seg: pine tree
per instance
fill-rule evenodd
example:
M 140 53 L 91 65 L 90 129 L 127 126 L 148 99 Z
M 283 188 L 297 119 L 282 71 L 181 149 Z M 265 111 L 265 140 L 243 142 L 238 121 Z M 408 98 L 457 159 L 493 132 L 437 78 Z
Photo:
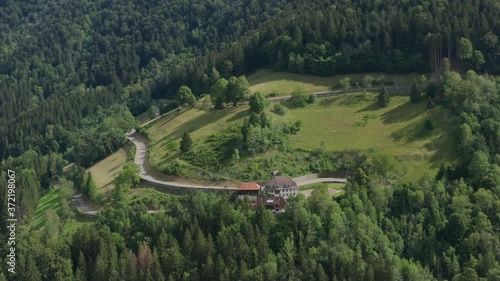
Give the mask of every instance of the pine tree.
M 378 97 L 378 101 L 379 105 L 383 107 L 387 107 L 390 101 L 390 97 L 384 85 L 379 93 Z
M 193 142 L 191 138 L 189 133 L 186 131 L 184 133 L 180 142 L 180 150 L 183 152 L 188 152 L 192 147 Z
M 87 280 L 86 275 L 87 268 L 85 259 L 82 252 L 80 252 L 78 261 L 78 265 L 75 274 L 75 281 L 85 281 Z
M 417 85 L 417 83 L 415 80 L 414 82 L 411 89 L 410 96 L 410 101 L 414 103 L 416 103 L 420 101 L 421 99 L 421 94 Z

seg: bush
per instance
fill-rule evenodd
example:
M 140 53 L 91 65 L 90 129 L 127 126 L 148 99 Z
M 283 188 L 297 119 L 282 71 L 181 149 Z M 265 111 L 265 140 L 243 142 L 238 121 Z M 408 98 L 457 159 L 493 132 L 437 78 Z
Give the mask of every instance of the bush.
M 266 96 L 268 97 L 275 97 L 279 96 L 279 93 L 275 91 L 271 92 L 271 93 Z
M 307 103 L 307 98 L 308 98 L 304 89 L 300 88 L 297 88 L 292 92 L 291 97 L 288 101 L 288 105 L 289 104 L 291 108 L 298 108 L 305 107 Z
M 435 122 L 430 119 L 426 120 L 426 121 L 424 125 L 426 130 L 433 130 L 435 127 Z
M 286 109 L 282 104 L 278 103 L 276 103 L 275 105 L 274 103 L 273 109 L 272 111 L 276 114 L 282 116 L 284 116 L 285 115 L 287 110 Z
M 375 78 L 370 75 L 367 75 L 363 78 L 362 83 L 364 87 L 371 87 L 373 82 L 374 82 Z
M 315 96 L 317 95 L 311 94 L 310 93 L 307 99 L 307 103 L 312 104 L 315 102 L 317 97 Z
M 340 88 L 347 89 L 349 89 L 351 86 L 351 81 L 349 77 L 345 77 L 341 79 L 338 84 Z

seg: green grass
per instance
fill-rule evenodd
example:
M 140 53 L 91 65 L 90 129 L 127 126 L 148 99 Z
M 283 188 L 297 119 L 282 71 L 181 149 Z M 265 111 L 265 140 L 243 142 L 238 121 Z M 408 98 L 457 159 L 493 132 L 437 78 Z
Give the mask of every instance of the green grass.
M 302 130 L 296 135 L 290 135 L 290 142 L 293 148 L 317 149 L 322 148 L 334 151 L 357 150 L 370 152 L 381 151 L 388 152 L 400 160 L 404 175 L 412 178 L 421 176 L 427 171 L 433 171 L 437 169 L 441 161 L 451 161 L 456 158 L 453 148 L 455 144 L 454 127 L 456 123 L 447 122 L 450 118 L 450 114 L 445 109 L 438 107 L 428 110 L 425 101 L 417 104 L 410 103 L 408 97 L 396 96 L 391 98 L 391 102 L 387 108 L 382 108 L 376 104 L 376 93 L 357 93 L 316 100 L 315 104 L 299 109 L 289 110 L 285 117 L 276 117 L 289 121 L 301 120 L 303 124 Z M 430 132 L 424 128 L 424 124 L 427 119 L 436 120 L 436 129 Z
M 133 155 L 131 155 L 131 151 L 135 151 L 135 146 L 129 142 L 128 144 L 111 155 L 102 160 L 94 165 L 88 169 L 91 173 L 94 180 L 98 188 L 98 194 L 103 194 L 108 192 L 114 189 L 114 185 L 113 180 L 118 174 L 121 170 L 124 165 L 128 160 L 133 159 Z
M 149 161 L 152 166 L 160 170 L 166 165 L 170 164 L 174 159 L 178 159 L 180 155 L 179 148 L 179 142 L 183 133 L 187 131 L 191 132 L 191 136 L 194 141 L 199 140 L 232 125 L 241 123 L 249 113 L 249 105 L 242 105 L 235 107 L 231 106 L 222 110 L 206 110 L 203 105 L 206 98 L 198 102 L 196 107 L 180 110 L 175 110 L 164 115 L 159 119 L 147 126 L 150 141 L 149 154 Z
M 257 71 L 248 77 L 252 92 L 258 91 L 264 94 L 268 94 L 274 91 L 282 95 L 289 94 L 298 87 L 303 88 L 308 92 L 330 91 L 332 86 L 336 86 L 341 79 L 347 76 L 351 79 L 351 82 L 360 82 L 366 75 L 370 75 L 375 78 L 383 77 L 382 81 L 393 81 L 397 79 L 399 83 L 409 85 L 417 78 L 421 76 L 418 74 L 400 74 L 400 75 L 381 73 L 369 73 L 342 75 L 337 75 L 328 77 L 324 77 L 291 73 L 285 72 L 274 72 L 269 69 L 262 69 Z
M 341 183 L 314 183 L 316 184 L 312 184 L 301 186 L 299 188 L 300 191 L 305 190 L 310 190 L 322 188 L 329 188 L 337 190 L 343 190 L 345 186 L 345 184 Z
M 47 210 L 52 209 L 60 216 L 60 196 L 59 189 L 52 189 L 45 195 L 39 200 L 39 203 L 35 211 L 35 215 L 31 223 L 32 228 L 36 229 L 42 227 L 46 223 L 46 219 L 45 213 Z
M 35 211 L 35 215 L 31 222 L 32 229 L 39 229 L 43 227 L 47 222 L 47 218 L 45 214 L 46 210 L 52 209 L 58 214 L 56 215 L 61 215 L 60 196 L 60 189 L 52 189 L 45 195 L 40 199 L 36 210 Z M 74 218 L 68 220 L 64 224 L 62 229 L 64 234 L 68 233 L 72 233 L 80 227 L 93 222 L 93 218 L 81 216 L 78 212 L 74 211 Z
M 298 149 L 313 150 L 321 148 L 330 151 L 356 150 L 369 156 L 376 152 L 385 152 L 394 156 L 399 162 L 397 175 L 410 179 L 417 178 L 428 172 L 433 174 L 442 162 L 453 162 L 458 158 L 454 151 L 456 122 L 449 122 L 451 114 L 440 106 L 428 110 L 425 101 L 415 104 L 409 102 L 409 98 L 404 96 L 393 96 L 388 108 L 382 108 L 376 104 L 376 93 L 351 93 L 317 100 L 314 104 L 298 109 L 291 109 L 283 116 L 278 116 L 270 111 L 271 107 L 265 109 L 269 116 L 279 121 L 290 122 L 300 120 L 304 126 L 298 134 L 289 136 L 291 150 Z M 197 141 L 234 124 L 240 124 L 248 112 L 248 105 L 242 105 L 221 110 L 207 110 L 206 100 L 201 100 L 195 108 L 172 111 L 146 126 L 151 140 L 149 151 L 151 165 L 161 170 L 174 161 L 186 164 L 180 159 L 179 146 L 179 139 L 185 131 L 191 131 L 192 138 Z M 248 77 L 253 89 L 268 93 L 274 90 L 282 92 L 293 91 L 298 85 L 310 92 L 326 90 L 344 76 L 320 77 L 271 71 L 263 69 Z M 262 166 L 263 177 L 267 175 L 267 170 L 288 167 L 278 167 L 272 160 L 284 152 L 273 151 L 265 154 L 246 158 L 233 169 L 244 174 L 246 169 L 253 169 L 245 166 L 258 158 L 271 163 L 272 167 Z M 305 153 L 286 153 L 290 159 L 294 176 L 308 171 Z M 435 120 L 437 129 L 431 131 L 424 129 L 424 124 L 427 119 Z M 402 84 L 412 81 L 416 74 L 400 75 Z M 352 80 L 362 79 L 365 74 L 350 75 Z M 385 81 L 395 77 L 385 74 Z M 221 176 L 232 176 L 228 171 Z M 381 74 L 370 73 L 374 78 Z M 201 173 L 192 168 L 193 174 Z
M 68 234 L 74 233 L 77 230 L 81 227 L 87 225 L 94 222 L 94 218 L 90 217 L 86 217 L 81 215 L 77 212 L 75 212 L 75 218 L 71 219 L 64 223 L 63 228 L 63 233 Z

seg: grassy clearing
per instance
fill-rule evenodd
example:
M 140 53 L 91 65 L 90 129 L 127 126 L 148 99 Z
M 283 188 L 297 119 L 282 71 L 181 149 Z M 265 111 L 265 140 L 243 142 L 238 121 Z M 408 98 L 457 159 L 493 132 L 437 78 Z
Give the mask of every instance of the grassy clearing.
M 254 170 L 261 169 L 263 174 L 258 178 L 267 178 L 268 170 L 280 169 L 287 172 L 292 176 L 301 175 L 308 172 L 307 153 L 293 149 L 338 151 L 355 150 L 370 155 L 376 152 L 385 152 L 391 154 L 400 162 L 398 175 L 410 179 L 417 178 L 428 172 L 433 174 L 442 162 L 452 162 L 457 158 L 454 149 L 454 134 L 457 124 L 446 110 L 439 106 L 428 110 L 425 101 L 417 104 L 410 103 L 408 97 L 394 96 L 387 108 L 382 108 L 376 103 L 377 94 L 364 92 L 347 94 L 317 100 L 314 104 L 298 109 L 290 109 L 283 117 L 270 112 L 271 108 L 266 109 L 268 114 L 279 121 L 290 122 L 301 121 L 303 125 L 300 132 L 289 137 L 292 150 L 287 153 L 273 151 L 247 158 L 230 169 L 246 180 L 245 173 L 253 175 L 251 180 L 256 180 Z M 151 165 L 160 170 L 174 161 L 181 162 L 178 145 L 181 135 L 186 131 L 191 131 L 192 138 L 196 141 L 239 122 L 248 114 L 248 106 L 244 105 L 219 111 L 208 110 L 206 97 L 194 108 L 174 111 L 166 114 L 147 126 L 151 141 L 149 153 Z M 253 91 L 271 92 L 275 90 L 285 93 L 294 89 L 298 86 L 305 88 L 309 92 L 326 90 L 344 76 L 321 77 L 269 71 L 264 69 L 256 72 L 249 79 Z M 416 74 L 398 76 L 402 84 L 411 82 Z M 427 119 L 435 120 L 435 130 L 426 130 L 424 124 Z M 365 74 L 350 75 L 352 80 L 363 78 Z M 384 74 L 386 80 L 392 79 L 396 76 Z M 252 162 L 258 161 L 268 164 L 258 165 Z M 374 78 L 381 74 L 370 73 Z M 229 172 L 221 176 L 232 176 Z
M 305 190 L 311 190 L 323 188 L 329 188 L 337 190 L 343 190 L 345 186 L 345 184 L 341 183 L 315 183 L 317 184 L 312 184 L 301 186 L 299 188 L 300 191 Z
M 304 88 L 308 92 L 314 92 L 329 91 L 331 87 L 337 85 L 342 78 L 347 77 L 351 78 L 351 82 L 360 82 L 366 75 L 370 75 L 375 78 L 383 77 L 382 80 L 387 81 L 392 81 L 396 80 L 401 84 L 410 84 L 421 75 L 417 74 L 403 74 L 399 75 L 383 73 L 369 73 L 342 75 L 337 75 L 328 77 L 324 77 L 291 73 L 285 72 L 274 72 L 269 69 L 262 69 L 257 71 L 248 77 L 252 92 L 258 91 L 264 94 L 268 94 L 274 91 L 283 95 L 289 94 L 298 87 Z
M 53 189 L 41 198 L 37 207 L 35 211 L 35 215 L 31 223 L 32 228 L 36 229 L 41 227 L 45 224 L 46 220 L 45 212 L 50 209 L 53 209 L 60 216 L 61 205 L 60 207 L 60 194 L 59 189 Z
M 290 136 L 291 145 L 296 148 L 315 149 L 321 148 L 334 151 L 357 150 L 370 152 L 381 151 L 388 152 L 401 162 L 403 173 L 408 177 L 419 177 L 427 171 L 437 170 L 441 161 L 455 160 L 454 145 L 454 131 L 456 123 L 450 122 L 450 114 L 439 106 L 428 111 L 425 102 L 414 104 L 410 103 L 408 97 L 394 96 L 387 108 L 382 108 L 376 104 L 376 93 L 357 93 L 316 100 L 315 104 L 299 109 L 290 110 L 285 116 L 279 118 L 291 121 L 301 120 L 303 124 L 303 128 L 299 134 Z M 425 129 L 424 124 L 427 119 L 436 120 L 436 129 L 430 131 Z
M 88 169 L 91 173 L 99 189 L 98 194 L 106 193 L 114 188 L 113 180 L 118 174 L 121 170 L 124 164 L 129 160 L 133 159 L 133 155 L 131 152 L 135 146 L 129 142 L 128 144 L 111 155 L 96 164 Z
M 74 218 L 67 221 L 63 226 L 63 233 L 68 234 L 70 234 L 74 232 L 80 228 L 91 223 L 93 223 L 94 219 L 90 217 L 86 217 L 81 215 L 77 212 L 75 212 L 75 216 Z
M 35 215 L 31 222 L 32 229 L 39 229 L 46 225 L 47 221 L 47 218 L 45 214 L 47 210 L 52 209 L 60 216 L 61 212 L 60 198 L 61 196 L 60 189 L 52 189 L 45 195 L 40 199 L 38 207 L 35 211 Z M 73 210 L 74 217 L 70 219 L 65 222 L 62 227 L 63 234 L 68 234 L 73 232 L 80 227 L 93 222 L 92 218 L 82 216 L 77 212 Z

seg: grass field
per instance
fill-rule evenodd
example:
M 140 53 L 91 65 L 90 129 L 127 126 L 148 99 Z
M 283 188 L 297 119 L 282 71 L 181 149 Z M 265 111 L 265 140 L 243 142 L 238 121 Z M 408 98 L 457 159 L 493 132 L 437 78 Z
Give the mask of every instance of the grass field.
M 132 159 L 133 156 L 129 154 L 134 144 L 128 144 L 111 155 L 99 162 L 94 165 L 88 169 L 91 173 L 99 189 L 98 194 L 106 193 L 114 188 L 113 180 L 118 174 L 128 159 Z
M 415 79 L 421 76 L 418 74 L 403 74 L 399 75 L 382 73 L 369 73 L 342 75 L 337 75 L 328 77 L 324 77 L 291 73 L 285 72 L 274 72 L 269 69 L 261 69 L 252 74 L 247 78 L 251 86 L 252 93 L 258 91 L 264 94 L 268 94 L 274 91 L 283 95 L 289 94 L 294 90 L 299 87 L 304 89 L 308 92 L 318 92 L 331 90 L 331 86 L 336 86 L 341 79 L 348 76 L 352 82 L 359 82 L 368 74 L 375 78 L 383 78 L 380 80 L 393 82 L 395 80 L 402 84 L 411 85 Z
M 52 209 L 59 215 L 61 215 L 61 211 L 60 198 L 61 194 L 59 189 L 52 189 L 40 199 L 34 216 L 31 222 L 31 227 L 34 229 L 39 229 L 45 225 L 47 221 L 47 218 L 45 214 L 47 210 Z M 64 223 L 62 230 L 64 234 L 67 234 L 75 231 L 80 227 L 93 222 L 92 218 L 81 216 L 78 212 L 74 212 L 74 218 L 70 219 Z
M 46 219 L 45 212 L 50 209 L 53 209 L 60 216 L 60 196 L 59 189 L 53 189 L 41 198 L 37 207 L 35 211 L 35 215 L 30 225 L 34 228 L 38 228 L 42 227 L 45 223 Z
M 355 94 L 348 94 L 317 100 L 315 104 L 299 109 L 289 110 L 283 119 L 290 121 L 300 120 L 303 124 L 302 130 L 296 135 L 290 135 L 291 146 L 298 148 L 314 149 L 321 148 L 334 151 L 357 150 L 369 152 L 379 151 L 388 152 L 396 157 L 400 161 L 406 176 L 417 177 L 430 170 L 437 170 L 441 161 L 451 161 L 455 158 L 454 149 L 454 131 L 457 123 L 451 121 L 450 114 L 439 106 L 428 111 L 425 102 L 414 104 L 410 103 L 408 97 L 398 96 L 392 97 L 388 108 L 382 108 L 376 104 L 376 93 L 359 93 Z M 434 130 L 425 129 L 424 124 L 427 119 L 436 120 Z
M 409 102 L 409 98 L 404 96 L 393 96 L 388 108 L 382 108 L 376 104 L 376 93 L 361 92 L 318 99 L 315 103 L 304 108 L 290 110 L 281 118 L 270 111 L 272 106 L 266 109 L 268 114 L 279 121 L 290 122 L 300 120 L 303 125 L 300 132 L 289 137 L 291 147 L 312 150 L 320 148 L 332 151 L 356 150 L 365 153 L 369 156 L 373 153 L 382 151 L 391 154 L 399 161 L 398 174 L 405 178 L 417 178 L 427 172 L 434 173 L 442 162 L 453 162 L 456 158 L 454 151 L 454 131 L 457 124 L 441 106 L 428 110 L 425 101 L 415 104 Z M 245 105 L 218 111 L 204 110 L 206 101 L 200 101 L 196 108 L 171 112 L 147 126 L 151 141 L 150 146 L 150 164 L 158 169 L 174 160 L 179 160 L 178 142 L 185 131 L 192 131 L 191 136 L 196 141 L 242 120 L 248 113 L 248 106 Z M 344 76 L 320 77 L 279 72 L 262 69 L 248 77 L 253 91 L 268 93 L 274 90 L 285 93 L 293 90 L 297 87 L 302 87 L 309 92 L 328 90 L 335 83 Z M 400 83 L 410 83 L 418 75 L 399 75 Z M 427 130 L 424 125 L 427 119 L 435 120 L 435 129 Z M 361 80 L 366 74 L 348 75 L 354 80 Z M 383 74 L 385 80 L 394 79 L 393 75 Z M 244 161 L 249 162 L 261 156 L 257 155 Z M 272 154 L 277 152 L 266 153 L 266 158 L 273 158 Z M 377 73 L 369 73 L 376 78 L 382 74 Z

